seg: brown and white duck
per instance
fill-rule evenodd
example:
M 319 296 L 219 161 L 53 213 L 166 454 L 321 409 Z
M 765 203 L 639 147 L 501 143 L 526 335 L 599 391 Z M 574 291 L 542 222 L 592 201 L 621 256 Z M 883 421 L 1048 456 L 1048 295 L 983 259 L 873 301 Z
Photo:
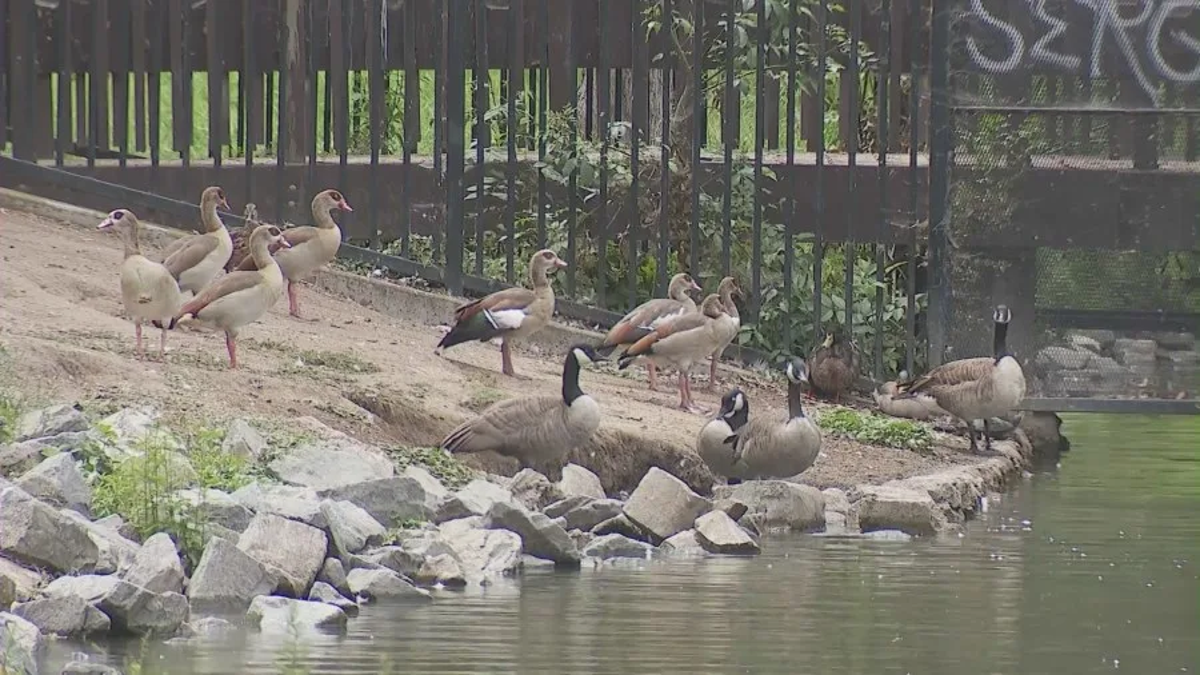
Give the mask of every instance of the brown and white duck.
M 196 294 L 209 284 L 224 267 L 232 252 L 233 246 L 230 235 L 217 213 L 218 206 L 228 210 L 229 206 L 222 188 L 213 185 L 202 192 L 200 204 L 201 220 L 205 232 L 180 238 L 163 251 L 163 264 L 178 282 L 180 290 L 186 293 Z
M 342 238 L 341 230 L 331 215 L 333 208 L 348 212 L 354 211 L 339 191 L 328 189 L 316 194 L 311 205 L 315 226 L 299 226 L 283 230 L 283 235 L 290 246 L 276 252 L 274 256 L 286 281 L 289 301 L 289 315 L 300 319 L 297 294 L 299 282 L 336 257 Z M 242 271 L 249 271 L 255 269 L 256 264 L 254 256 L 243 258 L 236 269 Z
M 732 276 L 726 276 L 720 282 L 717 292 L 720 297 L 726 313 L 721 317 L 718 329 L 721 334 L 716 350 L 712 353 L 710 361 L 709 378 L 707 389 L 713 390 L 717 382 L 717 363 L 725 349 L 730 345 L 737 336 L 740 329 L 740 314 L 733 296 L 742 297 L 742 293 L 735 280 Z
M 693 365 L 711 354 L 722 336 L 718 323 L 725 311 L 718 294 L 710 294 L 702 302 L 697 312 L 688 313 L 661 324 L 627 349 L 618 361 L 618 369 L 624 369 L 639 357 L 655 362 L 659 367 L 670 366 L 679 371 L 680 408 L 693 413 L 706 414 L 704 410 L 693 402 L 690 389 L 690 371 Z
M 625 348 L 643 338 L 658 325 L 687 313 L 695 311 L 696 304 L 690 295 L 690 291 L 702 289 L 688 273 L 680 273 L 673 276 L 668 287 L 668 297 L 648 300 L 626 314 L 618 323 L 613 326 L 600 344 L 596 348 L 597 352 L 606 357 L 618 348 Z M 648 375 L 649 389 L 656 390 L 656 375 L 657 367 L 653 361 L 646 361 Z
M 811 352 L 808 360 L 810 385 L 816 392 L 826 397 L 839 401 L 842 395 L 851 389 L 858 377 L 860 365 L 860 355 L 856 343 L 847 336 L 845 331 L 840 325 L 835 325 L 822 343 Z
M 568 266 L 551 249 L 543 249 L 533 255 L 529 264 L 529 272 L 533 289 L 513 288 L 498 291 L 480 299 L 459 306 L 454 313 L 455 323 L 438 343 L 434 353 L 440 354 L 443 350 L 465 342 L 476 341 L 485 342 L 497 337 L 501 338 L 502 371 L 505 375 L 514 376 L 511 351 L 514 344 L 529 337 L 546 326 L 554 312 L 555 298 L 547 273 Z
M 98 229 L 115 229 L 122 238 L 124 245 L 124 258 L 120 272 L 120 282 L 123 306 L 135 325 L 137 358 L 143 358 L 142 325 L 147 322 L 156 322 L 162 329 L 160 340 L 160 358 L 165 359 L 167 330 L 166 326 L 179 310 L 182 300 L 182 295 L 175 279 L 167 268 L 161 264 L 150 260 L 141 253 L 139 239 L 140 224 L 135 215 L 127 209 L 118 209 L 113 211 L 98 225 Z
M 252 233 L 250 241 L 251 253 L 258 269 L 250 271 L 234 271 L 222 277 L 182 307 L 172 322 L 171 327 L 188 315 L 225 331 L 230 368 L 237 368 L 236 337 L 241 328 L 259 319 L 277 302 L 283 291 L 283 277 L 279 267 L 267 249 L 276 242 L 285 249 L 290 246 L 278 227 L 271 225 L 261 225 Z
M 258 218 L 256 204 L 247 202 L 243 213 L 244 223 L 241 229 L 230 233 L 233 246 L 231 255 L 225 266 L 225 271 L 230 272 L 236 270 L 244 259 L 248 257 L 250 253 L 249 243 L 251 234 L 262 223 Z M 274 254 L 275 250 L 270 251 Z

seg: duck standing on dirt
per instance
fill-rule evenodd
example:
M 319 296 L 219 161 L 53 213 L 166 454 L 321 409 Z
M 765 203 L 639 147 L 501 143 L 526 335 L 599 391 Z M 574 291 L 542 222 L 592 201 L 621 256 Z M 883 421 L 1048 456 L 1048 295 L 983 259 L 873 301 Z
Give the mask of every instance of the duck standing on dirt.
M 257 227 L 262 224 L 258 217 L 256 205 L 252 203 L 247 203 L 243 213 L 244 223 L 242 229 L 230 233 L 233 246 L 230 258 L 225 267 L 226 273 L 239 269 L 243 260 L 250 256 L 250 236 Z M 270 249 L 272 256 L 278 250 L 276 246 Z
M 476 341 L 485 342 L 497 337 L 501 338 L 502 372 L 506 375 L 515 376 L 512 360 L 512 349 L 515 344 L 529 337 L 546 326 L 554 312 L 555 298 L 547 273 L 567 266 L 552 249 L 544 249 L 534 253 L 528 266 L 533 289 L 519 288 L 505 289 L 460 306 L 454 310 L 454 324 L 438 343 L 434 353 L 440 355 L 443 350 L 465 342 Z
M 601 415 L 599 404 L 579 388 L 580 366 L 601 358 L 589 345 L 576 345 L 569 350 L 564 360 L 561 396 L 519 397 L 497 402 L 475 417 L 458 426 L 440 443 L 443 449 L 454 454 L 468 454 L 489 451 L 517 459 L 522 468 L 532 468 L 554 481 L 561 480 L 562 469 L 570 451 L 588 441 L 599 426 Z
M 203 190 L 200 203 L 201 219 L 205 232 L 183 237 L 174 242 L 163 251 L 163 264 L 177 281 L 181 291 L 195 295 L 208 285 L 224 267 L 232 252 L 233 246 L 230 235 L 217 213 L 218 206 L 230 210 L 223 189 L 217 186 L 211 186 Z
M 119 209 L 112 212 L 98 225 L 98 229 L 117 228 L 124 244 L 124 260 L 121 266 L 120 279 L 122 299 L 126 312 L 135 323 L 136 351 L 138 359 L 144 358 L 142 327 L 144 322 L 156 322 L 162 329 L 160 337 L 160 358 L 165 361 L 167 329 L 166 324 L 178 313 L 182 300 L 182 295 L 175 279 L 166 267 L 143 256 L 141 252 L 139 240 L 140 223 L 133 213 L 125 209 Z
M 848 338 L 843 328 L 835 325 L 827 335 L 823 343 L 813 350 L 809 357 L 810 384 L 817 393 L 840 402 L 841 396 L 853 386 L 858 376 L 860 365 L 860 356 L 857 346 L 852 339 Z
M 814 464 L 821 450 L 822 436 L 816 424 L 805 415 L 802 406 L 803 393 L 802 386 L 809 380 L 807 366 L 802 359 L 794 358 L 786 365 L 788 411 L 786 419 L 765 415 L 759 415 L 745 423 L 737 432 L 732 459 L 733 468 L 731 477 L 738 479 L 759 479 L 788 478 L 802 473 Z
M 230 368 L 237 369 L 236 337 L 240 328 L 259 319 L 277 302 L 283 291 L 283 277 L 279 266 L 269 253 L 269 246 L 276 243 L 287 249 L 290 245 L 279 228 L 272 225 L 260 225 L 251 236 L 251 252 L 257 269 L 250 271 L 235 271 L 223 276 L 182 307 L 171 324 L 172 328 L 184 317 L 190 315 L 203 322 L 211 324 L 225 332 Z
M 733 296 L 742 297 L 742 293 L 733 276 L 727 276 L 721 280 L 717 292 L 721 299 L 726 313 L 720 319 L 721 324 L 718 329 L 722 335 L 716 349 L 712 354 L 710 359 L 709 382 L 705 389 L 714 390 L 717 383 L 717 363 L 725 349 L 730 345 L 737 336 L 740 329 L 740 314 Z
M 697 306 L 689 294 L 692 290 L 702 290 L 688 273 L 680 273 L 673 276 L 669 284 L 667 297 L 648 300 L 626 314 L 618 323 L 613 326 L 600 344 L 596 347 L 596 351 L 606 357 L 618 348 L 625 348 L 636 342 L 662 323 L 694 311 Z M 646 361 L 649 390 L 656 390 L 656 375 L 657 367 L 653 361 Z
M 993 313 L 994 329 L 993 356 L 962 359 L 946 363 L 911 381 L 900 385 L 900 399 L 913 398 L 924 394 L 932 397 L 942 409 L 966 423 L 972 453 L 979 453 L 974 422 L 982 418 L 986 451 L 991 451 L 990 417 L 1005 417 L 1022 402 L 1025 394 L 1026 383 L 1021 365 L 1007 349 L 1006 336 L 1011 313 L 1007 306 L 998 304 Z
M 734 456 L 736 448 L 737 434 L 748 421 L 749 405 L 744 392 L 738 387 L 723 395 L 720 410 L 716 416 L 702 427 L 696 442 L 697 453 L 705 463 L 713 474 L 729 480 L 736 480 L 737 475 L 734 464 Z

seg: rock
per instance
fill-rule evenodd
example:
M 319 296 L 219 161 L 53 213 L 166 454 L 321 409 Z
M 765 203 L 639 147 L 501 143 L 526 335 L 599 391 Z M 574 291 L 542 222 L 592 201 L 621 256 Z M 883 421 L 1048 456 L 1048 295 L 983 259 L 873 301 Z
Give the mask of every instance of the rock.
M 76 404 L 61 404 L 25 413 L 16 422 L 13 438 L 17 441 L 22 441 L 41 438 L 69 432 L 83 432 L 88 430 L 89 424 L 80 406 Z
M 461 588 L 467 586 L 467 580 L 461 566 L 453 556 L 446 554 L 442 554 L 426 558 L 413 578 L 420 584 L 436 584 L 451 588 Z
M 649 544 L 631 539 L 619 534 L 610 534 L 593 539 L 583 550 L 582 555 L 603 560 L 618 558 L 649 559 L 654 549 Z
M 563 498 L 563 493 L 541 473 L 527 468 L 518 472 L 513 478 L 510 488 L 515 500 L 529 510 L 539 510 L 550 504 Z
M 704 556 L 708 553 L 701 544 L 694 529 L 690 529 L 679 533 L 671 537 L 662 543 L 661 549 L 669 554 L 677 556 Z
M 135 446 L 155 430 L 155 424 L 158 414 L 151 408 L 125 408 L 101 420 L 90 433 L 101 442 L 102 449 L 110 461 L 119 461 L 141 453 Z M 177 449 L 182 449 L 177 439 L 170 438 L 165 432 L 162 439 Z
M 123 583 L 120 578 L 114 575 L 81 575 L 77 576 L 64 576 L 54 580 L 43 590 L 45 596 L 51 598 L 76 597 L 89 604 L 97 604 L 115 589 L 118 584 Z
M 657 467 L 651 467 L 624 505 L 624 514 L 633 522 L 650 534 L 654 543 L 658 543 L 692 526 L 696 518 L 710 509 L 711 503 L 691 490 L 682 480 Z
M 285 483 L 313 488 L 319 490 L 341 487 L 395 476 L 393 462 L 382 451 L 345 436 L 339 438 L 325 439 L 305 444 L 270 462 L 268 466 L 272 473 Z
M 1153 334 L 1154 339 L 1159 347 L 1165 350 L 1178 351 L 1190 351 L 1195 349 L 1196 340 L 1194 334 L 1189 332 L 1161 332 Z
M 326 526 L 319 507 L 321 499 L 312 488 L 277 485 L 267 485 L 256 482 L 246 485 L 232 493 L 231 497 L 240 504 L 256 514 L 272 514 L 321 528 Z
M 753 555 L 760 553 L 760 548 L 752 536 L 739 526 L 724 510 L 714 510 L 697 518 L 695 522 L 696 539 L 703 548 L 711 553 L 724 554 Z
M 407 577 L 414 576 L 424 562 L 425 556 L 417 552 L 409 550 L 402 546 L 385 546 L 367 551 L 360 558 L 375 567 L 385 568 Z M 353 565 L 351 569 L 359 567 Z
M 0 611 L 6 611 L 13 603 L 17 602 L 17 589 L 15 581 L 6 576 L 0 574 Z
M 45 581 L 45 577 L 38 571 L 29 569 L 0 556 L 0 611 L 4 611 L 12 602 L 32 599 Z
M 759 532 L 780 529 L 808 532 L 822 530 L 825 525 L 825 510 L 824 497 L 820 491 L 814 487 L 781 480 L 756 480 L 741 483 L 735 486 L 718 486 L 714 492 L 718 509 L 732 501 L 740 501 L 748 506 L 748 512 L 739 520 L 744 523 L 751 523 Z
M 280 582 L 277 591 L 290 597 L 301 597 L 305 596 L 325 558 L 328 542 L 325 533 L 317 528 L 270 514 L 257 514 L 238 540 L 238 547 L 271 570 L 279 570 Z
M 841 534 L 858 533 L 860 529 L 857 511 L 843 491 L 836 488 L 828 488 L 822 491 L 825 504 L 825 532 L 831 534 Z
M 869 539 L 881 541 L 908 542 L 912 540 L 912 536 L 900 530 L 878 530 L 867 532 L 863 536 Z
M 363 509 L 348 501 L 335 501 L 327 499 L 321 502 L 321 511 L 327 524 L 327 529 L 337 550 L 347 553 L 358 553 L 368 546 L 380 545 L 387 533 L 386 528 L 373 518 Z
M 646 532 L 635 524 L 623 513 L 597 524 L 591 531 L 592 534 L 599 536 L 610 534 L 620 534 L 636 540 L 649 542 L 652 537 Z
M 1037 355 L 1036 362 L 1048 370 L 1077 370 L 1087 368 L 1093 353 L 1085 349 L 1057 346 L 1049 346 L 1042 349 Z
M 188 584 L 187 596 L 196 607 L 218 611 L 240 611 L 248 606 L 254 597 L 272 592 L 277 582 L 276 577 L 268 572 L 265 566 L 232 543 L 223 539 L 215 538 L 208 542 Z
M 529 512 L 515 505 L 503 502 L 496 502 L 489 511 L 483 525 L 490 529 L 503 529 L 511 531 L 519 535 L 522 541 L 524 552 L 533 556 L 551 560 L 558 564 L 569 565 L 577 565 L 580 561 L 580 554 L 574 543 L 563 528 L 541 513 Z
M 1166 351 L 1161 353 L 1164 359 L 1169 362 L 1172 368 L 1181 369 L 1188 369 L 1193 368 L 1200 363 L 1200 353 L 1193 351 Z
M 0 612 L 0 645 L 4 649 L 0 653 L 3 657 L 2 667 L 5 675 L 39 675 L 38 661 L 45 649 L 45 640 L 37 627 L 25 619 L 7 612 Z
M 124 537 L 117 531 L 90 521 L 83 515 L 69 509 L 60 509 L 60 514 L 84 529 L 87 535 L 97 548 L 97 561 L 92 570 L 99 574 L 110 574 L 124 572 L 133 564 L 140 546 L 135 542 Z
M 253 461 L 259 460 L 268 448 L 268 444 L 264 437 L 247 421 L 239 418 L 232 421 L 227 428 L 225 437 L 222 443 L 222 449 L 226 453 Z
M 579 495 L 568 496 L 545 507 L 542 511 L 550 518 L 558 518 L 565 515 L 567 512 L 592 502 L 595 498 Z
M 58 434 L 35 439 L 25 442 L 37 444 L 42 447 L 42 457 L 48 457 L 56 452 L 61 453 L 75 454 L 93 439 L 92 432 L 66 432 Z
M 187 625 L 189 633 L 196 637 L 214 637 L 226 635 L 237 631 L 240 629 L 229 621 L 225 619 L 217 617 L 204 617 L 190 621 Z M 245 604 L 248 608 L 249 601 Z
M 1100 354 L 1103 348 L 1100 342 L 1094 338 L 1089 336 L 1077 333 L 1072 333 L 1067 336 L 1067 341 L 1070 346 L 1079 349 L 1083 349 L 1095 354 Z
M 860 524 L 864 533 L 876 530 L 901 530 L 912 535 L 928 535 L 936 532 L 938 523 L 941 519 L 939 509 L 928 493 L 908 488 L 885 485 L 878 486 L 866 485 L 857 487 L 860 497 L 855 504 L 858 511 Z
M 168 534 L 159 532 L 146 539 L 136 556 L 133 565 L 123 576 L 125 580 L 155 593 L 181 593 L 183 589 L 184 571 L 174 543 Z
M 484 479 L 474 479 L 460 490 L 452 495 L 443 503 L 442 507 L 436 515 L 435 522 L 439 523 L 455 519 L 474 515 L 483 516 L 489 512 L 493 504 L 499 502 L 513 502 L 512 493 L 502 487 Z
M 347 581 L 351 591 L 356 596 L 361 596 L 373 601 L 392 598 L 419 599 L 427 600 L 432 598 L 428 592 L 415 586 L 397 573 L 389 569 L 378 569 L 374 570 L 360 569 L 353 569 L 347 575 Z
M 562 469 L 562 478 L 557 484 L 558 489 L 565 497 L 578 496 L 590 497 L 596 499 L 603 499 L 607 497 L 601 481 L 597 475 L 588 469 L 577 464 L 569 463 Z
M 1069 449 L 1069 443 L 1066 438 L 1061 435 L 1061 418 L 1053 412 L 1041 412 L 1027 411 L 1022 417 L 1019 427 L 1025 434 L 1036 454 L 1055 453 Z
M 514 575 L 521 565 L 522 549 L 522 538 L 515 533 L 505 530 L 465 529 L 451 536 L 447 534 L 447 541 L 454 551 L 466 577 L 470 580 L 485 585 L 492 582 L 495 578 Z
M 735 522 L 741 520 L 749 510 L 749 506 L 745 503 L 736 499 L 727 499 L 714 506 L 726 513 Z
M 563 515 L 566 523 L 566 529 L 577 529 L 590 531 L 601 523 L 621 515 L 624 505 L 618 500 L 605 498 L 595 500 L 569 511 Z
M 377 521 L 385 526 L 394 526 L 406 520 L 428 520 L 433 514 L 426 509 L 426 494 L 419 481 L 410 477 L 392 476 L 388 477 L 347 484 L 334 488 L 319 490 L 318 494 L 322 497 L 335 500 L 348 501 L 363 509 Z
M 311 630 L 318 629 L 340 631 L 346 630 L 347 614 L 338 607 L 321 602 L 298 600 L 284 597 L 260 595 L 252 600 L 246 615 L 247 622 L 266 632 L 293 632 L 297 630 Z
M 214 489 L 189 488 L 175 492 L 175 496 L 179 498 L 185 503 L 195 508 L 201 518 L 207 522 L 218 524 L 236 532 L 244 531 L 254 515 L 251 510 L 227 493 Z
M 132 541 L 137 536 L 134 528 L 129 524 L 118 514 L 112 514 L 92 522 L 97 527 L 103 528 L 116 533 L 124 539 Z
M 428 514 L 435 514 L 451 493 L 438 479 L 425 469 L 419 466 L 410 465 L 403 471 L 403 476 L 416 480 L 425 491 L 425 504 Z
M 155 593 L 139 586 L 120 580 L 99 602 L 99 608 L 110 617 L 114 629 L 136 634 L 173 635 L 187 619 L 189 614 L 189 604 L 187 598 L 177 593 Z
M 318 573 L 317 580 L 334 588 L 343 596 L 347 596 L 351 595 L 346 579 L 346 573 L 341 561 L 336 558 L 327 558 L 323 563 L 321 568 Z
M 359 609 L 358 604 L 342 595 L 339 591 L 332 586 L 326 583 L 319 581 L 314 583 L 309 592 L 308 600 L 325 603 L 339 608 L 349 616 L 357 616 Z
M 42 633 L 69 636 L 98 632 L 107 632 L 111 625 L 109 617 L 99 610 L 77 596 L 63 596 L 54 598 L 45 598 L 15 605 L 10 612 L 27 620 L 35 625 Z
M 1147 339 L 1135 339 L 1121 338 L 1114 341 L 1112 349 L 1115 358 L 1124 365 L 1152 365 L 1156 360 L 1157 343 L 1153 340 Z
M 0 489 L 0 530 L 0 552 L 20 561 L 64 573 L 80 570 L 87 571 L 95 568 L 100 553 L 85 527 L 15 487 Z
M 568 534 L 577 547 L 581 552 L 597 538 L 590 532 L 576 529 L 568 532 Z
M 102 663 L 84 660 L 75 660 L 67 663 L 60 672 L 60 675 L 123 675 L 119 669 Z
M 53 453 L 55 449 L 39 440 L 33 440 L 0 446 L 0 476 L 16 476 L 26 473 L 41 463 L 46 456 Z

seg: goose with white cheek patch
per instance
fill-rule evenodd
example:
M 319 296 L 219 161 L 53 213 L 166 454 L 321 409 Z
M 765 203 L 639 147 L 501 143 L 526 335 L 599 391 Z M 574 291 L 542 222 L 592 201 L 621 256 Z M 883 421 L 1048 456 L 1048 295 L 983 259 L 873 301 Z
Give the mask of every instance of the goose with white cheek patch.
M 522 468 L 532 468 L 554 481 L 561 480 L 562 469 L 571 450 L 587 442 L 599 426 L 602 411 L 596 401 L 579 388 L 579 374 L 582 366 L 600 358 L 590 345 L 576 345 L 567 352 L 563 363 L 561 396 L 520 397 L 497 402 L 475 417 L 465 422 L 448 434 L 441 444 L 442 449 L 454 454 L 468 454 L 489 451 L 517 459 Z
M 667 297 L 648 300 L 629 312 L 609 330 L 603 341 L 596 347 L 597 352 L 607 357 L 618 348 L 626 348 L 647 335 L 659 325 L 696 310 L 697 306 L 689 291 L 702 289 L 688 273 L 678 273 L 669 282 Z M 657 365 L 652 361 L 646 361 L 649 390 L 656 390 L 657 376 Z
M 738 387 L 723 395 L 719 414 L 702 427 L 696 442 L 697 452 L 713 474 L 727 479 L 736 478 L 734 459 L 737 434 L 748 421 L 749 404 L 743 391 Z
M 455 323 L 438 343 L 434 353 L 440 355 L 443 350 L 465 342 L 475 341 L 486 342 L 497 337 L 501 338 L 502 372 L 506 375 L 515 376 L 512 360 L 512 349 L 514 345 L 539 331 L 548 324 L 555 308 L 555 297 L 547 273 L 568 266 L 552 250 L 544 249 L 532 255 L 529 265 L 529 273 L 533 289 L 511 288 L 495 292 L 483 298 L 459 306 L 454 313 Z
M 1021 365 L 1007 349 L 1006 338 L 1011 312 L 1007 306 L 998 304 L 993 313 L 994 329 L 993 356 L 962 359 L 946 363 L 911 381 L 899 386 L 900 394 L 895 398 L 902 400 L 925 395 L 932 397 L 940 408 L 966 423 L 972 452 L 979 453 L 974 420 L 983 420 L 986 452 L 991 450 L 990 418 L 1007 416 L 1025 397 L 1026 383 Z
M 119 209 L 112 212 L 98 225 L 98 229 L 117 229 L 124 243 L 124 260 L 121 266 L 120 279 L 122 299 L 126 312 L 135 323 L 136 351 L 138 358 L 144 358 L 142 335 L 143 323 L 154 322 L 161 327 L 159 358 L 165 360 L 166 339 L 167 325 L 179 309 L 182 301 L 182 294 L 175 279 L 166 267 L 143 256 L 141 252 L 139 240 L 140 224 L 135 215 L 126 209 Z
M 767 479 L 792 477 L 802 473 L 814 464 L 822 447 L 822 436 L 816 424 L 805 415 L 802 407 L 803 387 L 808 381 L 807 365 L 802 359 L 794 358 L 786 366 L 788 411 L 785 419 L 774 415 L 759 415 L 749 420 L 736 434 L 733 459 L 735 479 Z

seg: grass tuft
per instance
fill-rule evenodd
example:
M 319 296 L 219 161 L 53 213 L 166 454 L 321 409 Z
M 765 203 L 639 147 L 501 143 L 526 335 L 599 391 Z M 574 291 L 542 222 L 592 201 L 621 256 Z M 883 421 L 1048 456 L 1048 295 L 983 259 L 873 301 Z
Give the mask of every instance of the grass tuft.
M 436 477 L 449 489 L 456 489 L 465 485 L 477 476 L 477 472 L 447 453 L 442 448 L 393 446 L 386 449 L 400 471 L 410 466 L 420 466 Z
M 921 452 L 929 450 L 932 445 L 933 437 L 929 427 L 919 422 L 888 417 L 864 411 L 859 411 L 847 408 L 836 408 L 822 413 L 816 421 L 823 430 L 867 444 L 911 450 Z

